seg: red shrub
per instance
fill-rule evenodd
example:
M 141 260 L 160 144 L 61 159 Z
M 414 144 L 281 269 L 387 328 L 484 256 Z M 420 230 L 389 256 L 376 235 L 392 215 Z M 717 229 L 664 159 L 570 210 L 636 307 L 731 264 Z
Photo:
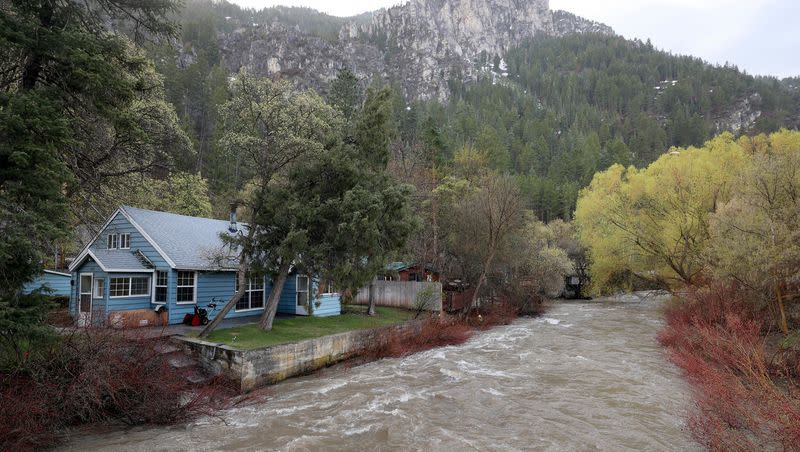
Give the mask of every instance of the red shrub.
M 419 331 L 414 334 L 396 332 L 388 337 L 383 345 L 374 352 L 373 358 L 406 356 L 418 352 L 442 346 L 462 344 L 470 338 L 474 330 L 485 330 L 498 325 L 508 325 L 519 316 L 519 309 L 513 304 L 502 301 L 498 301 L 474 312 L 466 318 L 456 315 L 450 315 L 432 316 L 422 321 Z
M 474 315 L 468 319 L 470 324 L 475 327 L 481 329 L 487 329 L 499 325 L 506 325 L 510 324 L 520 316 L 520 310 L 516 304 L 503 300 L 499 300 L 478 310 L 477 315 Z
M 385 343 L 375 351 L 375 358 L 390 357 L 400 357 L 442 346 L 462 344 L 468 340 L 472 332 L 472 328 L 466 323 L 454 316 L 444 316 L 440 317 L 430 317 L 422 321 L 418 332 L 414 334 L 401 333 L 397 331 L 387 337 Z
M 748 294 L 735 284 L 714 283 L 706 287 L 692 289 L 681 296 L 667 308 L 665 314 L 667 325 L 658 337 L 661 343 L 668 348 L 671 360 L 683 369 L 693 389 L 696 408 L 690 415 L 688 426 L 697 440 L 714 450 L 793 449 L 800 443 L 800 400 L 794 380 L 784 378 L 790 374 L 781 361 L 774 361 L 768 355 L 763 330 L 767 313 L 748 301 Z
M 59 434 L 69 427 L 85 424 L 112 421 L 130 424 L 171 424 L 185 421 L 200 415 L 208 414 L 234 401 L 231 397 L 235 391 L 221 381 L 213 381 L 208 384 L 192 384 L 183 371 L 172 367 L 165 356 L 156 349 L 159 340 L 135 340 L 111 330 L 90 330 L 77 331 L 66 337 L 37 361 L 29 363 L 26 368 L 11 374 L 2 374 L 0 385 L 0 450 L 32 449 L 56 445 Z

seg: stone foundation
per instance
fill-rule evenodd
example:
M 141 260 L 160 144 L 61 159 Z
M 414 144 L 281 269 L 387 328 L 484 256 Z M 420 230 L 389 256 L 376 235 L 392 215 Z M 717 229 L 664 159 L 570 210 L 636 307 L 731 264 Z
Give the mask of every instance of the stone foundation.
M 242 391 L 246 392 L 259 387 L 276 383 L 291 377 L 304 375 L 339 362 L 362 355 L 383 346 L 392 334 L 410 335 L 419 333 L 421 326 L 420 321 L 409 321 L 404 324 L 372 329 L 352 331 L 293 343 L 283 344 L 256 349 L 239 349 L 226 345 L 183 336 L 176 336 L 172 339 L 186 352 L 198 360 L 205 370 L 216 375 L 223 375 L 239 383 Z

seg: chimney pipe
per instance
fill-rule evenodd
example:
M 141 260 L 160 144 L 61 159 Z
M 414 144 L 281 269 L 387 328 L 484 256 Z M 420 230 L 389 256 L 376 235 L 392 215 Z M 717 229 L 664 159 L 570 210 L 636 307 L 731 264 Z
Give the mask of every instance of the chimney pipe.
M 238 231 L 237 216 L 237 203 L 230 203 L 230 219 L 229 232 L 234 233 Z

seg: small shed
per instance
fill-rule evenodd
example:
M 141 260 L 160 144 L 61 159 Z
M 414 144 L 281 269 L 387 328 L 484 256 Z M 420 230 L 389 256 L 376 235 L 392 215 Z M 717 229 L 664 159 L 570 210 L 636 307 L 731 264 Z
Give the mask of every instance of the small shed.
M 440 274 L 430 265 L 419 264 L 412 262 L 393 262 L 388 265 L 386 269 L 387 276 L 384 278 L 387 280 L 392 280 L 408 282 L 408 281 L 417 282 L 440 282 Z
M 56 297 L 70 297 L 71 291 L 71 274 L 54 270 L 42 270 L 44 271 L 33 280 L 23 286 L 22 293 L 29 294 L 36 290 L 41 290 L 51 296 Z

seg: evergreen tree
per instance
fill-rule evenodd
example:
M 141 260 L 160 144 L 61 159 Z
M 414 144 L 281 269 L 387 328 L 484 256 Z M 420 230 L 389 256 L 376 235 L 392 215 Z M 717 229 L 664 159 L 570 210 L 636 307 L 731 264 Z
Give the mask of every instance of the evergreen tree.
M 42 303 L 31 302 L 32 297 L 20 295 L 20 288 L 40 271 L 47 243 L 68 235 L 69 215 L 81 213 L 77 209 L 70 212 L 69 207 L 77 205 L 75 201 L 90 198 L 98 187 L 114 176 L 150 170 L 164 160 L 158 148 L 162 144 L 180 142 L 184 136 L 170 125 L 175 113 L 159 97 L 160 79 L 130 41 L 106 28 L 109 22 L 121 20 L 136 39 L 152 36 L 175 36 L 176 27 L 167 17 L 177 11 L 178 4 L 170 0 L 155 0 L 143 3 L 100 0 L 91 2 L 55 1 L 28 2 L 13 0 L 0 7 L 0 100 L 0 222 L 0 233 L 4 237 L 0 250 L 0 325 L 4 348 L 34 348 L 34 332 L 40 329 Z
M 331 83 L 329 97 L 330 104 L 340 111 L 347 123 L 351 122 L 355 113 L 359 109 L 360 105 L 359 81 L 349 68 L 341 68 L 337 74 L 336 79 Z

